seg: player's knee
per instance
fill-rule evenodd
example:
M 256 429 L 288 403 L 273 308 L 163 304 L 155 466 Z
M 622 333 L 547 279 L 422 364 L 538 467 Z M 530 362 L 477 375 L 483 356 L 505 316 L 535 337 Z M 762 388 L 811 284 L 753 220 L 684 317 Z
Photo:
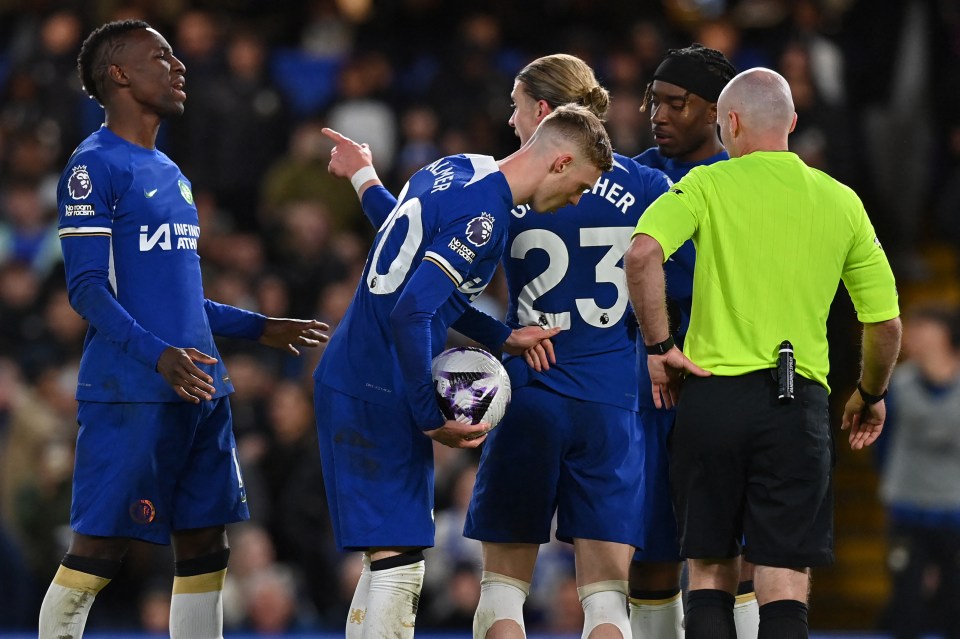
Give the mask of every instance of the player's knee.
M 525 636 L 523 616 L 523 604 L 529 593 L 530 583 L 493 572 L 484 571 L 482 575 L 480 598 L 473 622 L 473 639 L 494 639 L 499 636 Z
M 627 582 L 622 580 L 608 580 L 588 584 L 577 589 L 584 612 L 583 639 L 600 639 L 604 637 L 631 639 L 632 635 L 626 605 L 628 586 Z

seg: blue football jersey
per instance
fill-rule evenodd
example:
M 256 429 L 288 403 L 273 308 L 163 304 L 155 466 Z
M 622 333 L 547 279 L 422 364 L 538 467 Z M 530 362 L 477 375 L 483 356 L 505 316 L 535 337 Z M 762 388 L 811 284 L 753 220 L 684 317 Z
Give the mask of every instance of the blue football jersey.
M 678 344 L 681 348 L 689 324 L 693 292 L 693 279 L 695 260 L 695 249 L 692 240 L 688 240 L 665 262 L 664 268 L 667 296 L 675 305 L 672 311 L 679 316 L 674 318 L 678 326 L 675 336 Z M 677 182 L 693 168 L 729 159 L 726 149 L 700 162 L 682 162 L 663 156 L 656 147 L 652 147 L 634 158 L 640 164 L 663 171 L 673 182 Z M 647 408 L 655 408 L 652 394 L 646 391 L 651 387 L 645 352 L 642 348 L 638 355 L 638 365 L 640 377 L 641 405 Z
M 599 402 L 636 410 L 637 398 L 635 323 L 630 316 L 629 300 L 622 260 L 639 217 L 652 201 L 668 189 L 669 183 L 662 172 L 636 164 L 632 159 L 615 154 L 614 169 L 605 173 L 575 207 L 566 207 L 551 215 L 536 214 L 526 205 L 513 210 L 504 265 L 509 291 L 508 324 L 564 328 L 553 340 L 558 364 L 539 374 L 528 366 L 522 357 L 506 357 L 505 364 L 513 384 L 520 387 L 534 380 L 556 392 L 579 399 Z
M 155 369 L 160 355 L 167 347 L 193 347 L 220 360 L 212 333 L 255 339 L 262 333 L 264 316 L 204 300 L 197 244 L 200 236 L 199 221 L 189 182 L 166 154 L 130 143 L 103 126 L 87 138 L 73 153 L 58 184 L 59 229 L 71 305 L 90 322 L 81 362 L 77 394 L 79 400 L 103 402 L 178 402 L 182 401 Z M 197 365 L 213 377 L 217 397 L 234 391 L 221 361 L 213 365 Z
M 403 188 L 396 204 L 386 218 L 371 216 L 380 225 L 351 305 L 333 334 L 315 373 L 315 379 L 344 393 L 375 404 L 387 406 L 409 405 L 420 428 L 436 428 L 444 422 L 436 401 L 430 377 L 430 361 L 444 348 L 447 328 L 460 317 L 491 280 L 505 247 L 512 193 L 495 160 L 489 156 L 459 155 L 440 159 L 415 173 Z

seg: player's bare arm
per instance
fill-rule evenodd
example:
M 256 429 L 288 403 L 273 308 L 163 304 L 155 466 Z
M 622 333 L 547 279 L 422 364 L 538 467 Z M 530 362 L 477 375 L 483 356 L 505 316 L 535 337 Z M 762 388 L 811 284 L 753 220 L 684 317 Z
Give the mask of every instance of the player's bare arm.
M 204 364 L 215 364 L 218 360 L 193 348 L 185 348 L 169 347 L 163 351 L 157 363 L 156 369 L 180 398 L 190 403 L 199 404 L 201 400 L 210 400 L 216 389 L 212 384 L 213 378 L 196 366 L 195 361 Z
M 641 233 L 635 236 L 625 256 L 625 267 L 630 297 L 646 344 L 650 345 L 662 343 L 670 337 L 669 326 L 665 300 L 665 283 L 663 267 L 663 250 L 658 241 L 649 235 Z M 648 355 L 648 368 L 650 372 L 654 402 L 657 408 L 671 408 L 677 404 L 680 382 L 685 373 L 692 373 L 699 376 L 706 376 L 710 374 L 684 356 L 678 347 L 674 346 L 662 355 Z
M 863 368 L 859 386 L 871 396 L 881 398 L 877 401 L 869 402 L 873 397 L 865 397 L 858 389 L 854 391 L 845 406 L 841 427 L 842 430 L 849 430 L 849 442 L 852 449 L 859 450 L 875 442 L 882 430 L 886 415 L 885 402 L 882 398 L 886 391 L 894 366 L 899 355 L 902 332 L 901 319 L 899 317 L 883 322 L 864 324 L 862 352 Z
M 282 318 L 267 318 L 263 333 L 259 339 L 260 343 L 289 353 L 298 357 L 300 353 L 297 347 L 316 347 L 328 341 L 330 337 L 323 331 L 330 331 L 330 326 L 317 320 L 306 320 Z

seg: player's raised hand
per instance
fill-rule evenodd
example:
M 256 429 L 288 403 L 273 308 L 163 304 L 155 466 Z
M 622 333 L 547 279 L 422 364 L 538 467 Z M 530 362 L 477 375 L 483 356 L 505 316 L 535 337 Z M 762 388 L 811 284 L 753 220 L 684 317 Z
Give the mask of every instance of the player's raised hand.
M 297 347 L 316 347 L 328 341 L 330 337 L 322 331 L 329 331 L 330 327 L 326 324 L 317 320 L 306 320 L 282 318 L 267 318 L 263 333 L 259 339 L 260 343 L 289 353 L 298 357 L 300 353 Z
M 552 342 L 549 340 L 563 329 L 558 327 L 548 328 L 543 328 L 539 326 L 526 326 L 512 331 L 510 336 L 503 345 L 503 350 L 512 355 L 523 355 L 526 362 L 537 371 L 548 370 L 551 363 L 555 364 L 556 360 Z
M 322 133 L 335 144 L 331 152 L 331 157 L 327 170 L 334 176 L 350 179 L 359 171 L 364 168 L 373 166 L 372 155 L 368 143 L 360 144 L 330 128 L 323 128 Z
M 205 364 L 215 364 L 218 360 L 193 348 L 179 348 L 170 346 L 163 351 L 157 363 L 156 369 L 182 400 L 199 405 L 201 400 L 210 400 L 216 389 L 212 384 L 212 377 L 200 369 L 194 362 Z
M 886 408 L 883 400 L 873 404 L 866 404 L 859 392 L 854 391 L 845 406 L 840 430 L 849 430 L 849 442 L 852 450 L 858 450 L 871 445 L 881 434 L 886 414 Z
M 482 422 L 474 425 L 466 424 L 453 420 L 449 420 L 439 428 L 423 432 L 432 439 L 448 447 L 455 448 L 475 448 L 485 441 L 490 425 Z
M 687 373 L 702 377 L 711 376 L 710 372 L 699 367 L 686 357 L 680 349 L 675 346 L 662 355 L 648 355 L 648 368 L 651 380 L 654 403 L 657 408 L 671 408 L 677 405 L 679 398 L 680 383 Z

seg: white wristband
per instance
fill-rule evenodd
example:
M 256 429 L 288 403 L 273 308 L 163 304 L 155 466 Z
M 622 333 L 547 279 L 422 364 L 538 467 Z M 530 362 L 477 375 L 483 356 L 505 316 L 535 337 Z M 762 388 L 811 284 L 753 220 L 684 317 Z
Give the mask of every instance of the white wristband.
M 366 166 L 357 171 L 350 179 L 352 185 L 358 194 L 363 184 L 372 180 L 380 180 L 374 168 L 371 164 L 370 166 Z

